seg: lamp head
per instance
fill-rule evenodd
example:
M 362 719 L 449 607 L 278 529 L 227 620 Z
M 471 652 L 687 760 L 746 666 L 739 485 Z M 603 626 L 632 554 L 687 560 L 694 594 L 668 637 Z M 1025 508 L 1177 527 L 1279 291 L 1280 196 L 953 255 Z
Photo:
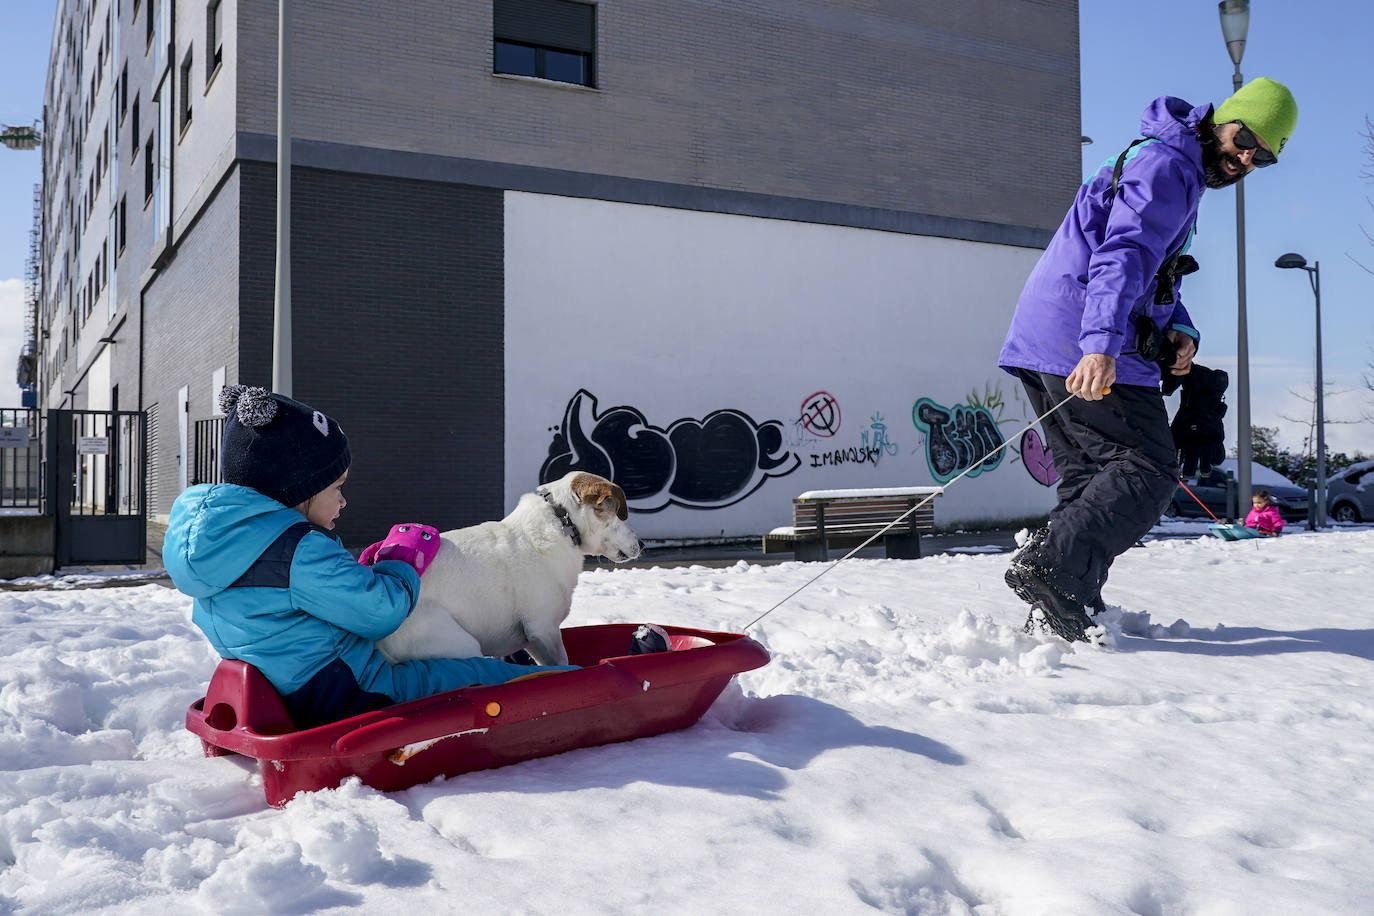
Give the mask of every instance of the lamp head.
M 1304 269 L 1308 266 L 1306 260 L 1302 255 L 1292 252 L 1281 255 L 1275 262 L 1275 266 L 1282 269 L 1300 268 Z
M 1234 64 L 1239 67 L 1244 51 L 1248 29 L 1249 11 L 1249 0 L 1221 0 L 1218 5 L 1223 36 L 1230 56 Z

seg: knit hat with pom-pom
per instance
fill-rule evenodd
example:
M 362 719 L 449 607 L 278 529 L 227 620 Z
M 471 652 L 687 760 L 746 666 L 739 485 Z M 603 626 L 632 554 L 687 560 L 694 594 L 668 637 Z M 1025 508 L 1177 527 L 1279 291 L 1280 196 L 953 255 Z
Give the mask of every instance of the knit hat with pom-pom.
M 325 489 L 342 476 L 351 464 L 350 444 L 336 421 L 305 404 L 259 387 L 225 386 L 219 394 L 219 405 L 226 418 L 221 450 L 222 481 L 249 487 L 292 508 Z

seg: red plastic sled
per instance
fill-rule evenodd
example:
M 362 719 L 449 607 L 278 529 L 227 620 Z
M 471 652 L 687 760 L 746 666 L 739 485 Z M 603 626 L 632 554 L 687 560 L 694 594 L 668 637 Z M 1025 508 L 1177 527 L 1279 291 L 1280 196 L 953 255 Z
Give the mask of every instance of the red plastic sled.
M 189 706 L 185 726 L 201 739 L 207 757 L 236 753 L 257 759 L 268 804 L 281 807 L 298 792 L 334 787 L 351 775 L 382 791 L 403 789 L 444 776 L 497 767 L 575 749 L 660 734 L 694 725 L 735 674 L 767 665 L 770 655 L 761 645 L 744 635 L 667 627 L 675 651 L 635 656 L 618 655 L 631 644 L 634 623 L 566 628 L 562 632 L 570 663 L 585 666 L 576 671 L 536 674 L 500 685 L 467 687 L 400 704 L 306 730 L 294 728 L 276 691 L 257 669 L 241 661 L 220 661 L 203 698 Z

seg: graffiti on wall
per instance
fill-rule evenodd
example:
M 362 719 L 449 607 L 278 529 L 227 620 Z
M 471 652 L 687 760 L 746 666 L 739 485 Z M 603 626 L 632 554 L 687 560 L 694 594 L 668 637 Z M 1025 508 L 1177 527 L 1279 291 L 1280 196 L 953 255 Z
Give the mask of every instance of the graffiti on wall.
M 1043 443 L 1039 434 L 1033 427 L 1025 431 L 1020 440 L 1020 454 L 1027 471 L 1036 482 L 1046 487 L 1054 486 L 1061 479 L 1053 464 L 1053 458 L 1049 446 Z
M 917 401 L 912 410 L 913 424 L 925 434 L 925 455 L 932 477 L 942 485 L 986 458 L 969 476 L 974 477 L 998 467 L 1005 456 L 1005 449 L 988 458 L 1005 441 L 991 412 L 987 407 L 958 404 L 951 407 L 945 407 L 924 396 Z
M 801 458 L 783 446 L 783 422 L 774 420 L 759 423 L 741 411 L 730 409 L 715 410 L 701 419 L 680 418 L 665 429 L 651 425 L 638 409 L 621 405 L 598 413 L 596 396 L 582 388 L 569 400 L 560 426 L 551 430 L 553 436 L 538 478 L 545 484 L 577 469 L 610 478 L 624 490 L 631 509 L 652 513 L 672 505 L 701 509 L 721 508 L 742 501 L 770 478 L 790 474 L 801 464 Z
M 870 427 L 860 433 L 858 446 L 840 447 L 810 453 L 810 468 L 831 467 L 850 464 L 869 465 L 876 468 L 884 456 L 896 456 L 899 451 L 898 445 L 889 438 L 886 424 L 881 414 L 875 413 L 870 419 Z
M 820 438 L 831 438 L 838 432 L 841 424 L 841 414 L 837 398 L 825 391 L 819 391 L 804 399 L 801 406 L 799 419 L 795 422 L 807 435 Z
M 1019 459 L 1033 480 L 1044 487 L 1053 487 L 1059 480 L 1059 476 L 1053 465 L 1053 456 L 1049 446 L 1032 425 L 1021 433 L 1018 443 L 1008 445 L 1005 450 L 1013 453 L 1012 463 Z M 968 406 L 983 408 L 991 413 L 997 426 L 1010 422 L 1022 427 L 1033 419 L 1035 412 L 1029 403 L 1023 399 L 1020 386 L 1013 386 L 1013 397 L 1020 409 L 1017 417 L 1005 416 L 1009 409 L 999 383 L 987 383 L 981 393 L 974 389 L 965 397 Z

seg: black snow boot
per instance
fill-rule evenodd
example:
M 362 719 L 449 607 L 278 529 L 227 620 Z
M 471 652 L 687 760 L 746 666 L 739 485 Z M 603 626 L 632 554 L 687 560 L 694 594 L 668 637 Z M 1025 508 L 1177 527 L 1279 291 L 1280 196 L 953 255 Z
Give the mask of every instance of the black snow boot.
M 1026 626 L 1028 632 L 1032 631 L 1036 622 L 1035 612 L 1039 611 L 1043 618 L 1040 622 L 1047 627 L 1056 635 L 1070 642 L 1090 642 L 1087 631 L 1094 624 L 1083 607 L 1053 588 L 1030 566 L 1012 563 L 1005 574 L 1005 582 L 1021 599 L 1032 607 Z
M 627 654 L 631 655 L 650 654 L 671 651 L 672 647 L 671 637 L 666 631 L 657 625 L 643 624 L 634 631 L 631 646 Z

